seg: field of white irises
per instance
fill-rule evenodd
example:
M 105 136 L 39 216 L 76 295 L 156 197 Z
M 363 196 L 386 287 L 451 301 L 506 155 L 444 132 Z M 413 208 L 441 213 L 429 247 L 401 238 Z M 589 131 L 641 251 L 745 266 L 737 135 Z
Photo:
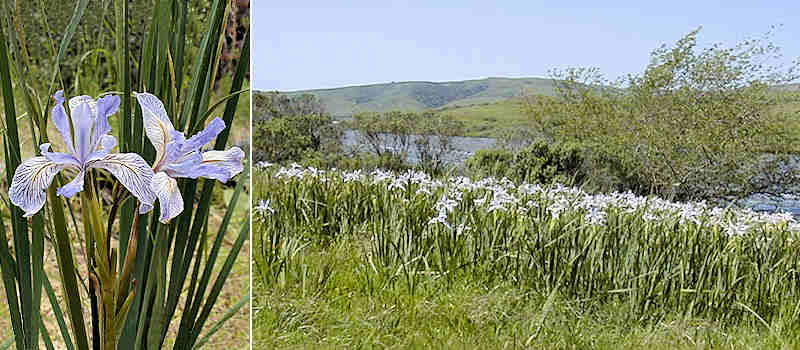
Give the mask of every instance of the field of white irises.
M 724 346 L 797 346 L 800 312 L 800 224 L 788 214 L 768 214 L 733 208 L 716 208 L 704 203 L 679 203 L 627 193 L 593 194 L 558 185 L 516 184 L 506 179 L 432 178 L 421 172 L 404 173 L 321 170 L 293 165 L 287 169 L 263 162 L 254 173 L 254 345 L 277 348 L 312 343 L 351 347 L 367 345 L 505 347 L 556 344 L 572 348 L 661 346 L 665 347 Z

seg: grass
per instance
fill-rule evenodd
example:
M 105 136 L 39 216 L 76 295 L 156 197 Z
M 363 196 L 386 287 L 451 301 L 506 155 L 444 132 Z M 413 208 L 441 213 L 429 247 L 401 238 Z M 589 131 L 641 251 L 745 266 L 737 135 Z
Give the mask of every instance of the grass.
M 254 228 L 254 349 L 333 348 L 538 348 L 591 349 L 646 348 L 795 348 L 800 346 L 799 244 L 797 223 L 785 216 L 756 214 L 748 211 L 712 209 L 693 203 L 674 203 L 654 198 L 641 198 L 630 195 L 591 196 L 574 189 L 559 187 L 521 186 L 501 180 L 432 179 L 420 173 L 366 175 L 297 168 L 255 170 L 253 199 L 268 199 L 273 212 L 263 205 Z
M 341 349 L 373 348 L 412 349 L 510 349 L 519 348 L 576 349 L 665 349 L 738 348 L 742 349 L 795 348 L 800 346 L 800 338 L 791 334 L 779 339 L 759 325 L 724 326 L 711 320 L 701 318 L 664 320 L 652 324 L 632 323 L 626 319 L 627 305 L 608 305 L 588 313 L 577 301 L 556 297 L 547 309 L 545 296 L 537 293 L 525 293 L 507 284 L 496 285 L 490 288 L 484 285 L 464 283 L 455 287 L 448 287 L 441 282 L 431 281 L 411 299 L 404 290 L 390 289 L 374 295 L 362 292 L 357 280 L 349 283 L 343 277 L 336 280 L 337 286 L 309 296 L 302 288 L 279 289 L 262 285 L 254 288 L 254 349 L 336 348 Z M 338 276 L 356 275 L 359 271 L 357 264 L 339 260 L 356 253 L 352 242 L 332 248 L 339 252 L 315 256 L 321 265 L 335 259 L 341 264 L 335 269 Z
M 450 116 L 454 119 L 463 123 L 465 127 L 464 131 L 466 136 L 481 137 L 500 137 L 505 131 L 516 129 L 530 129 L 532 126 L 530 119 L 526 114 L 521 99 L 510 99 L 499 102 L 440 109 L 440 113 L 444 115 Z

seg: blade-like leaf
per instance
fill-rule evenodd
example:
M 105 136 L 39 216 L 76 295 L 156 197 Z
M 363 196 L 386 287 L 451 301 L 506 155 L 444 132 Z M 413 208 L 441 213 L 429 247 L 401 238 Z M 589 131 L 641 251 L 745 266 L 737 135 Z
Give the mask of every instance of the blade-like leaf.
M 202 347 L 222 326 L 226 322 L 236 314 L 243 306 L 247 305 L 250 300 L 250 296 L 247 292 L 243 297 L 224 314 L 197 342 L 193 347 L 193 349 L 198 349 Z
M 15 271 L 13 275 L 17 285 L 10 289 L 12 294 L 18 293 L 19 299 L 14 295 L 14 303 L 19 300 L 19 304 L 12 310 L 12 322 L 15 317 L 20 316 L 14 327 L 17 348 L 25 348 L 30 342 L 30 337 L 26 327 L 31 327 L 32 299 L 29 244 L 27 237 L 27 220 L 23 219 L 21 208 L 14 206 L 10 206 L 12 222 L 12 230 L 16 259 L 12 265 Z M 5 34 L 0 36 L 0 89 L 2 89 L 6 126 L 6 133 L 4 149 L 5 153 L 6 175 L 7 184 L 12 182 L 14 171 L 21 162 L 21 155 L 13 91 L 11 80 L 6 38 Z M 3 272 L 4 277 L 10 273 Z
M 210 314 L 215 303 L 224 285 L 242 246 L 249 235 L 250 222 L 246 221 L 241 230 L 225 262 L 216 279 L 203 308 L 202 313 L 198 316 L 194 326 L 192 332 L 189 342 L 190 345 L 195 342 L 199 335 L 205 322 Z
M 2 274 L 5 292 L 7 299 L 12 326 L 18 348 L 24 346 L 24 332 L 22 324 L 21 313 L 18 302 L 16 270 L 15 263 L 10 253 L 7 237 L 5 235 L 6 229 L 0 214 L 0 227 L 3 231 L 3 235 L 0 238 L 0 271 Z
M 77 29 L 77 27 L 81 19 L 84 15 L 88 4 L 88 0 L 79 0 L 77 2 L 71 18 L 64 33 L 64 36 L 60 44 L 54 67 L 55 67 L 49 87 L 48 92 L 54 90 L 55 80 L 60 70 L 59 66 Z
M 64 317 L 63 313 L 60 307 L 54 290 L 48 278 L 44 278 L 44 284 L 45 290 L 52 308 L 61 333 L 63 339 L 66 346 L 68 350 L 75 350 L 75 347 L 73 343 L 67 326 Z

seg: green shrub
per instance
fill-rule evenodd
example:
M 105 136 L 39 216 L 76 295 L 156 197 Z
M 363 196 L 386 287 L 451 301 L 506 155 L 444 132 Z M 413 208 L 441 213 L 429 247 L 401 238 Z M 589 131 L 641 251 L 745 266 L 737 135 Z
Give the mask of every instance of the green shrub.
M 518 182 L 552 183 L 557 182 L 579 186 L 589 192 L 631 191 L 638 194 L 647 194 L 651 186 L 648 180 L 634 171 L 631 165 L 601 145 L 595 146 L 573 143 L 547 143 L 543 141 L 535 141 L 521 151 L 515 153 L 506 149 L 489 149 L 479 150 L 465 162 L 465 172 L 468 176 L 479 178 L 490 176 L 499 178 L 506 177 Z
M 584 159 L 584 149 L 578 145 L 571 143 L 561 143 L 549 144 L 542 141 L 536 141 L 515 155 L 512 165 L 509 170 L 510 177 L 516 180 L 535 183 L 550 183 L 557 182 L 567 184 L 581 184 L 586 174 L 583 167 Z
M 506 176 L 514 158 L 514 154 L 510 151 L 503 149 L 483 149 L 476 152 L 465 162 L 466 173 L 473 177 L 480 178 L 489 176 L 498 177 L 502 177 Z
M 336 161 L 336 157 L 341 157 L 341 139 L 342 130 L 334 122 L 330 115 L 324 111 L 317 98 L 312 95 L 290 96 L 277 93 L 255 93 L 253 103 L 253 155 L 255 161 L 267 160 L 271 162 L 301 162 L 308 160 L 307 164 L 328 164 Z

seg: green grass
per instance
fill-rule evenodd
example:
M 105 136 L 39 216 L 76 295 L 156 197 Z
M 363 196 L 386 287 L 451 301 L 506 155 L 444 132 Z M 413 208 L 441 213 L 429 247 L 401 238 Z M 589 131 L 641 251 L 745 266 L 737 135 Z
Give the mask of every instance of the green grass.
M 676 317 L 650 324 L 626 320 L 627 304 L 605 305 L 588 313 L 579 302 L 564 298 L 554 298 L 550 307 L 545 307 L 546 297 L 539 293 L 526 293 L 508 284 L 500 284 L 489 287 L 464 281 L 451 288 L 442 282 L 430 281 L 412 297 L 403 288 L 387 289 L 375 294 L 365 293 L 354 276 L 359 273 L 357 242 L 343 242 L 327 249 L 326 253 L 310 254 L 308 271 L 318 271 L 335 262 L 334 276 L 329 283 L 336 286 L 321 287 L 311 279 L 304 287 L 294 286 L 282 289 L 261 284 L 254 287 L 254 349 L 296 349 L 327 348 L 345 349 L 372 348 L 411 349 L 643 349 L 693 349 L 704 348 L 759 349 L 796 348 L 800 345 L 800 337 L 787 331 L 780 339 L 758 324 L 725 326 L 708 319 Z
M 590 223 L 577 195 L 559 216 L 552 216 L 548 210 L 563 202 L 541 192 L 530 192 L 501 182 L 492 184 L 507 190 L 466 189 L 446 218 L 454 230 L 430 221 L 442 196 L 458 199 L 450 179 L 438 179 L 451 185 L 429 187 L 402 177 L 374 182 L 371 177 L 345 183 L 340 173 L 330 172 L 323 182 L 306 170 L 300 179 L 277 178 L 275 169 L 254 172 L 254 200 L 269 199 L 276 212 L 256 214 L 253 234 L 254 284 L 254 349 L 333 348 L 470 348 L 658 349 L 735 348 L 797 348 L 800 344 L 799 245 L 796 228 L 788 229 L 786 224 L 752 224 L 745 234 L 730 236 L 725 228 L 729 223 L 745 222 L 749 214 L 735 210 L 698 214 L 699 224 L 679 218 L 682 212 L 649 211 L 663 204 L 653 198 L 648 206 L 630 212 L 611 206 L 606 211 L 606 224 L 598 226 Z M 491 213 L 481 198 L 500 199 L 507 194 L 520 200 Z M 404 189 L 387 189 L 393 182 Z M 647 213 L 656 213 L 657 220 L 648 219 Z
M 500 102 L 483 104 L 440 109 L 440 113 L 453 117 L 456 120 L 463 122 L 465 126 L 465 136 L 486 137 L 499 137 L 506 131 L 516 129 L 529 129 L 532 125 L 529 118 L 524 111 L 524 107 L 520 99 L 510 99 Z

